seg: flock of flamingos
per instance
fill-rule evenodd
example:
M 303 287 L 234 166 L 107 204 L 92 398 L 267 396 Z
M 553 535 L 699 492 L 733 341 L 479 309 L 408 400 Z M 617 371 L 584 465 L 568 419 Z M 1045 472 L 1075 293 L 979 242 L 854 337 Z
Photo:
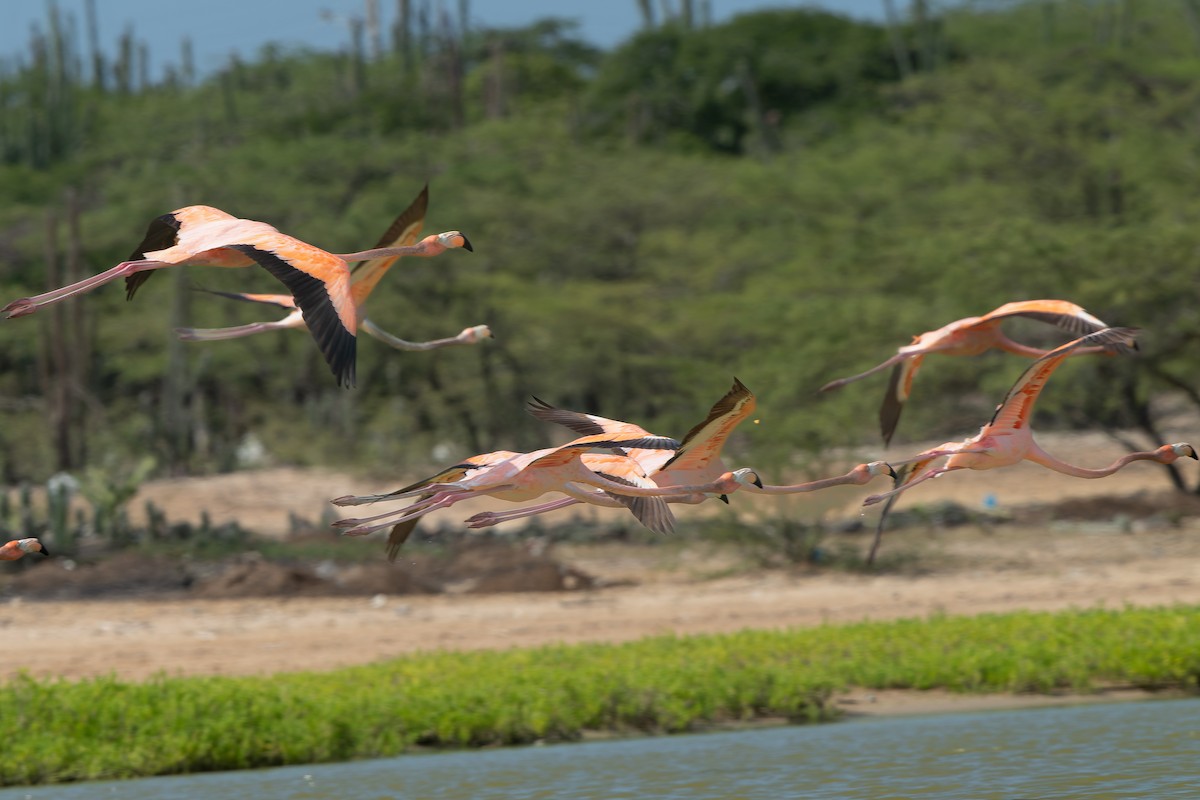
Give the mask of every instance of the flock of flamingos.
M 556 492 L 566 497 L 512 510 L 478 513 L 466 520 L 467 527 L 481 528 L 582 503 L 626 509 L 644 526 L 659 533 L 674 530 L 670 503 L 699 503 L 713 496 L 727 503 L 730 493 L 786 494 L 810 492 L 837 485 L 864 484 L 883 474 L 894 479 L 893 489 L 866 497 L 864 505 L 886 502 L 867 561 L 874 561 L 888 511 L 903 492 L 944 473 L 964 469 L 985 470 L 1030 461 L 1066 475 L 1090 479 L 1108 476 L 1137 460 L 1170 464 L 1182 457 L 1198 458 L 1194 446 L 1181 442 L 1125 455 L 1104 468 L 1090 469 L 1064 462 L 1039 448 L 1030 426 L 1032 410 L 1049 377 L 1066 358 L 1092 353 L 1125 354 L 1136 349 L 1136 329 L 1110 327 L 1076 304 L 1058 299 L 1010 302 L 981 316 L 962 319 L 918 336 L 884 362 L 863 373 L 825 384 L 825 392 L 892 367 L 890 382 L 879 413 L 883 438 L 889 444 L 923 358 L 928 354 L 975 355 L 992 348 L 1034 359 L 977 434 L 961 441 L 948 442 L 905 459 L 861 464 L 842 475 L 795 485 L 766 485 L 752 468 L 727 469 L 720 455 L 729 434 L 756 409 L 756 397 L 739 380 L 681 440 L 649 432 L 637 424 L 556 408 L 534 397 L 527 410 L 539 419 L 567 427 L 579 437 L 563 445 L 526 453 L 499 451 L 469 457 L 407 487 L 386 494 L 341 497 L 331 501 L 340 506 L 408 500 L 407 506 L 369 517 L 334 522 L 346 535 L 363 535 L 390 528 L 386 556 L 393 561 L 423 515 L 481 495 L 519 504 Z M 473 249 L 458 230 L 419 238 L 428 202 L 428 186 L 383 234 L 375 249 L 336 255 L 280 232 L 266 223 L 237 218 L 209 206 L 189 206 L 155 218 L 131 258 L 91 278 L 35 296 L 16 300 L 0 309 L 0 318 L 16 318 L 124 277 L 129 299 L 155 270 L 175 266 L 262 267 L 286 286 L 287 294 L 217 294 L 286 310 L 284 319 L 219 329 L 179 329 L 176 334 L 187 340 L 231 339 L 283 328 L 308 329 L 341 387 L 355 384 L 356 336 L 360 330 L 398 349 L 421 350 L 478 342 L 493 335 L 485 324 L 468 327 L 455 337 L 412 343 L 382 331 L 364 315 L 363 308 L 373 288 L 399 256 L 435 256 L 451 249 Z M 1048 351 L 1020 344 L 1004 334 L 1000 324 L 1015 316 L 1053 324 L 1076 338 Z M 30 552 L 48 553 L 35 537 L 0 545 L 0 560 L 15 560 Z

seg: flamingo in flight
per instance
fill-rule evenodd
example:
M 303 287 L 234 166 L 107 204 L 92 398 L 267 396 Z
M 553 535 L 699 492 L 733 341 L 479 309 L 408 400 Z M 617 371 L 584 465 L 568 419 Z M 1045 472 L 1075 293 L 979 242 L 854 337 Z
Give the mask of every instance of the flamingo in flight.
M 911 344 L 900 347 L 895 355 L 865 372 L 829 382 L 820 388 L 822 392 L 834 390 L 889 367 L 893 367 L 888 387 L 879 411 L 879 419 L 885 446 L 889 444 L 896 428 L 904 405 L 911 393 L 913 381 L 925 356 L 932 353 L 960 356 L 974 356 L 993 348 L 1025 357 L 1038 358 L 1046 355 L 1048 351 L 1020 344 L 1006 336 L 1000 326 L 1004 320 L 1014 317 L 1022 317 L 1050 323 L 1075 336 L 1080 336 L 1106 328 L 1106 324 L 1074 303 L 1061 300 L 1028 300 L 1008 303 L 981 316 L 964 318 L 950 323 L 938 329 L 915 336 Z M 1077 354 L 1106 351 L 1105 347 L 1080 350 Z
M 674 529 L 674 519 L 665 505 L 665 500 L 674 502 L 676 498 L 636 497 L 610 495 L 601 489 L 591 489 L 588 500 L 578 500 L 569 497 L 555 506 L 584 503 L 616 508 L 627 508 L 642 525 L 655 532 L 668 533 Z M 430 477 L 395 492 L 379 496 L 375 499 L 388 499 L 416 489 L 427 489 L 417 497 L 419 502 L 429 500 L 446 484 L 477 476 L 488 467 L 525 454 L 508 451 L 498 451 L 471 457 Z M 629 459 L 614 455 L 583 453 L 580 458 L 587 468 L 614 480 L 627 482 L 631 485 L 647 485 L 638 466 L 629 464 Z M 387 556 L 389 561 L 394 562 L 401 548 L 419 523 L 420 515 L 394 524 L 387 541 Z M 521 499 L 498 495 L 502 499 Z M 468 524 L 474 528 L 487 526 Z M 337 502 L 348 498 L 339 498 Z
M 457 231 L 427 237 L 413 246 L 379 248 L 348 254 L 333 254 L 280 232 L 266 223 L 238 218 L 210 206 L 187 206 L 152 220 L 144 239 L 129 259 L 99 274 L 67 286 L 31 297 L 18 299 L 0 309 L 0 314 L 9 319 L 31 314 L 42 307 L 94 289 L 119 278 L 126 278 L 127 299 L 131 299 L 151 271 L 174 266 L 201 265 L 236 268 L 258 264 L 280 280 L 292 294 L 306 324 L 340 385 L 354 386 L 355 379 L 356 336 L 360 314 L 351 292 L 349 262 L 393 256 L 438 254 L 448 247 L 470 247 L 465 237 Z
M 9 541 L 0 546 L 0 561 L 14 561 L 23 557 L 28 553 L 40 553 L 44 556 L 49 556 L 48 549 L 36 538 L 24 538 Z
M 746 468 L 724 473 L 711 481 L 695 485 L 659 487 L 647 479 L 638 464 L 627 456 L 612 454 L 610 459 L 623 459 L 629 471 L 625 475 L 600 473 L 590 470 L 581 457 L 590 449 L 673 447 L 674 440 L 651 436 L 601 434 L 582 437 L 558 447 L 543 449 L 498 462 L 467 478 L 438 484 L 436 490 L 431 492 L 431 484 L 423 481 L 411 488 L 382 495 L 338 498 L 332 501 L 338 505 L 356 505 L 420 495 L 421 499 L 406 508 L 367 518 L 341 520 L 333 524 L 349 535 L 363 535 L 413 519 L 471 497 L 486 495 L 517 502 L 534 499 L 548 492 L 562 492 L 587 503 L 593 497 L 589 490 L 577 488 L 576 484 L 602 489 L 612 495 L 636 498 L 660 498 L 683 494 L 702 493 L 725 494 L 748 484 L 762 485 L 754 470 Z M 654 514 L 670 512 L 659 506 Z
M 1153 450 L 1128 453 L 1106 467 L 1096 469 L 1080 467 L 1063 461 L 1045 452 L 1034 439 L 1031 427 L 1031 415 L 1036 402 L 1049 377 L 1067 357 L 1090 348 L 1101 348 L 1116 352 L 1133 349 L 1137 330 L 1129 328 L 1107 328 L 1078 338 L 1051 351 L 1027 368 L 1008 392 L 991 419 L 976 435 L 959 442 L 949 442 L 922 452 L 906 460 L 892 463 L 900 466 L 894 490 L 867 497 L 863 505 L 872 505 L 887 500 L 867 563 L 872 562 L 879 543 L 885 518 L 899 495 L 918 484 L 951 471 L 966 469 L 984 470 L 1014 465 L 1025 459 L 1062 474 L 1089 479 L 1106 477 L 1135 461 L 1151 461 L 1170 465 L 1182 457 L 1197 458 L 1197 450 L 1188 443 L 1167 444 Z M 926 469 L 936 460 L 945 457 L 946 461 L 941 467 Z
M 673 458 L 681 443 L 668 437 L 656 436 L 640 426 L 584 413 L 558 409 L 534 396 L 527 409 L 534 417 L 564 426 L 581 436 L 599 436 L 638 438 L 654 437 L 663 447 L 648 448 L 614 447 L 615 458 L 593 453 L 584 453 L 580 458 L 588 468 L 614 478 L 637 482 L 650 475 L 653 486 L 677 485 L 682 482 L 714 480 L 728 470 L 718 460 L 711 468 L 667 473 L 659 472 L 662 464 Z M 481 528 L 586 502 L 593 505 L 628 508 L 643 525 L 656 532 L 671 532 L 675 520 L 662 503 L 606 493 L 602 490 L 592 490 L 586 500 L 569 497 L 506 512 L 481 512 L 466 520 L 469 528 Z M 699 442 L 711 442 L 719 429 L 721 443 L 734 426 L 754 410 L 754 396 L 735 378 L 734 387 L 713 407 L 706 420 L 689 432 L 688 447 L 697 447 Z M 416 519 L 396 525 L 389 537 L 389 557 L 406 540 L 417 523 Z M 442 475 L 455 475 L 447 480 L 458 480 L 461 463 L 402 491 L 444 482 Z M 666 497 L 666 502 L 700 503 L 710 495 L 701 493 Z M 720 494 L 719 499 L 728 502 L 728 498 Z M 636 464 L 631 464 L 625 456 L 631 457 Z
M 657 436 L 636 424 L 554 407 L 535 396 L 526 409 L 535 418 L 564 426 L 581 436 L 609 436 L 654 437 L 664 441 L 666 446 L 650 449 L 622 447 L 613 452 L 632 458 L 655 485 L 663 487 L 715 480 L 729 470 L 718 457 L 725 441 L 736 426 L 755 411 L 756 399 L 751 391 L 735 377 L 733 386 L 710 410 L 705 419 L 690 430 L 681 442 L 664 436 Z M 467 520 L 468 528 L 486 527 L 510 520 L 552 511 L 584 501 L 569 497 L 534 506 L 505 512 L 480 512 Z M 697 504 L 710 497 L 705 493 L 681 493 L 669 498 L 669 502 Z M 613 505 L 618 500 L 600 498 L 589 501 L 599 505 Z M 728 503 L 727 496 L 718 495 L 718 499 Z
M 408 341 L 385 332 L 362 314 L 362 307 L 379 281 L 399 257 L 391 256 L 361 261 L 350 267 L 350 290 L 352 299 L 359 310 L 359 329 L 393 348 L 408 351 L 423 351 L 456 345 L 475 344 L 493 336 L 486 324 L 467 327 L 456 336 L 420 342 Z M 209 341 L 239 338 L 273 330 L 288 329 L 306 330 L 303 315 L 291 294 L 258 294 L 209 291 L 214 294 L 237 300 L 274 306 L 290 312 L 282 320 L 215 329 L 180 328 L 175 331 L 181 339 L 188 341 Z M 428 203 L 428 184 L 395 220 L 377 243 L 376 247 L 408 247 L 416 244 L 423 225 Z M 457 246 L 457 238 L 442 233 L 423 255 L 433 256 Z M 471 245 L 463 238 L 461 246 L 470 252 Z M 150 273 L 138 273 L 139 277 L 148 277 Z
M 668 449 L 638 450 L 626 449 L 622 451 L 639 463 L 656 485 L 667 487 L 692 482 L 714 479 L 728 470 L 719 456 L 725 442 L 736 426 L 756 410 L 756 397 L 735 377 L 733 386 L 711 409 L 706 419 L 691 429 L 673 453 Z M 636 424 L 613 420 L 589 414 L 556 408 L 535 397 L 527 410 L 538 419 L 562 425 L 581 435 L 612 434 L 653 435 Z M 877 476 L 885 474 L 895 477 L 894 471 L 884 461 L 858 465 L 844 475 L 795 485 L 746 485 L 743 490 L 756 494 L 788 494 L 814 491 L 836 485 L 863 484 Z M 468 527 L 480 528 L 559 509 L 581 502 L 571 497 L 534 506 L 502 512 L 480 512 L 467 520 Z M 693 504 L 702 502 L 709 494 L 682 494 L 668 498 L 668 502 Z M 612 499 L 601 498 L 590 501 L 600 505 L 613 505 Z M 726 504 L 729 498 L 719 496 Z

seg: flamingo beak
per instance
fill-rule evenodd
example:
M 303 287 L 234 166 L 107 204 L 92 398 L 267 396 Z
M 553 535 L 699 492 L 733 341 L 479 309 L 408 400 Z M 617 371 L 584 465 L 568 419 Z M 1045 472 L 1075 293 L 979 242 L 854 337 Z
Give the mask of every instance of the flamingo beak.
M 49 557 L 50 554 L 44 544 L 39 542 L 41 554 L 45 557 Z
M 898 477 L 893 467 L 889 464 L 887 464 L 887 474 L 894 480 Z
M 763 484 L 759 476 L 756 473 L 752 482 L 755 486 L 759 488 L 763 488 Z
M 1185 455 L 1195 460 L 1200 460 L 1194 447 L 1189 446 L 1188 451 Z
M 727 505 L 731 504 L 728 495 L 724 494 L 721 494 L 716 498 Z
M 473 247 L 469 241 L 466 236 L 460 233 L 461 238 L 462 236 L 463 243 L 462 248 L 470 252 L 474 251 Z

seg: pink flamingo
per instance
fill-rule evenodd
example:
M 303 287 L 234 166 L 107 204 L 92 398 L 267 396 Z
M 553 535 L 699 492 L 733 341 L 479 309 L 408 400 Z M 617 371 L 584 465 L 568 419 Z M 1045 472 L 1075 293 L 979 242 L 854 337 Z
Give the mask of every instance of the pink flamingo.
M 471 457 L 430 477 L 387 495 L 375 496 L 379 499 L 389 499 L 416 489 L 427 489 L 418 495 L 418 502 L 432 499 L 440 486 L 476 476 L 489 467 L 522 455 L 511 451 L 498 451 Z M 674 520 L 664 502 L 674 498 L 647 498 L 610 495 L 600 489 L 594 489 L 587 501 L 568 498 L 570 505 L 583 502 L 617 508 L 624 507 L 631 511 L 636 519 L 652 531 L 666 533 L 673 530 Z M 614 480 L 627 481 L 632 485 L 643 485 L 637 469 L 631 469 L 624 457 L 585 452 L 580 458 L 588 468 Z M 421 517 L 417 516 L 394 525 L 388 536 L 387 555 L 389 561 L 394 562 L 401 548 L 419 523 Z M 335 502 L 349 500 L 339 497 Z M 482 527 L 474 524 L 467 527 Z
M 626 456 L 610 456 L 617 459 L 628 459 L 629 473 L 634 479 L 621 475 L 607 475 L 591 471 L 580 457 L 589 449 L 670 447 L 674 441 L 652 436 L 615 436 L 601 434 L 581 438 L 558 447 L 536 451 L 502 461 L 471 477 L 439 485 L 438 490 L 430 496 L 426 486 L 382 495 L 337 498 L 333 502 L 338 505 L 355 505 L 416 495 L 427 495 L 406 508 L 367 518 L 344 520 L 334 523 L 335 527 L 348 528 L 347 535 L 364 535 L 454 504 L 468 497 L 487 495 L 518 502 L 533 499 L 551 491 L 559 491 L 588 503 L 592 496 L 589 491 L 576 488 L 576 484 L 598 488 L 614 495 L 657 498 L 690 493 L 729 493 L 749 483 L 762 485 L 754 470 L 744 468 L 726 473 L 707 483 L 687 486 L 659 487 L 639 473 L 641 468 Z M 368 524 L 384 519 L 389 521 L 372 525 Z
M 1167 444 L 1154 450 L 1129 453 L 1103 468 L 1095 469 L 1080 467 L 1060 460 L 1042 450 L 1034 440 L 1031 425 L 1032 410 L 1048 378 L 1067 357 L 1088 347 L 1097 347 L 1118 351 L 1133 349 L 1137 329 L 1123 328 L 1107 328 L 1081 337 L 1059 347 L 1039 359 L 1023 372 L 997 408 L 990 422 L 982 427 L 978 434 L 959 442 L 949 442 L 893 464 L 901 466 L 894 490 L 869 496 L 863 505 L 870 505 L 887 500 L 867 563 L 872 562 L 880 540 L 884 520 L 898 496 L 918 484 L 951 471 L 966 469 L 984 470 L 1008 466 L 1027 460 L 1063 474 L 1090 479 L 1105 477 L 1136 461 L 1151 461 L 1170 465 L 1182 457 L 1198 458 L 1195 448 L 1187 443 Z M 925 470 L 931 463 L 942 457 L 947 459 L 942 467 Z
M 651 449 L 623 447 L 617 450 L 618 455 L 628 456 L 637 462 L 638 469 L 657 486 L 665 487 L 712 481 L 729 471 L 719 457 L 724 443 L 737 425 L 752 414 L 756 407 L 756 397 L 735 376 L 733 386 L 710 410 L 706 418 L 687 433 L 682 442 L 653 434 L 636 424 L 557 408 L 536 397 L 527 407 L 528 412 L 539 419 L 561 425 L 583 436 L 600 435 L 639 437 L 653 436 L 664 441 L 665 446 Z M 549 512 L 583 502 L 612 506 L 622 503 L 616 498 L 599 494 L 586 501 L 570 497 L 507 512 L 481 512 L 466 520 L 469 528 L 487 527 L 506 521 Z M 668 498 L 668 502 L 694 504 L 702 502 L 711 495 L 704 493 L 683 493 Z M 718 499 L 728 503 L 727 496 L 719 495 Z
M 792 485 L 759 485 L 752 483 L 744 485 L 741 490 L 754 494 L 790 494 L 811 492 L 840 485 L 862 485 L 881 475 L 886 475 L 895 478 L 896 474 L 888 462 L 876 461 L 858 465 L 843 475 Z M 467 519 L 468 528 L 482 528 L 563 508 L 581 502 L 572 498 L 567 498 L 539 505 L 503 512 L 480 512 Z M 665 498 L 668 503 L 698 503 L 697 495 L 684 494 Z M 600 496 L 587 502 L 597 505 L 618 506 L 617 502 L 611 497 Z M 659 482 L 659 477 L 669 477 L 669 470 L 648 476 L 657 484 L 668 488 L 673 484 Z M 725 502 L 729 502 L 727 497 L 719 496 Z M 698 495 L 702 499 L 709 495 Z
M 428 237 L 413 246 L 382 248 L 341 255 L 333 254 L 284 234 L 265 223 L 237 218 L 209 206 L 188 206 L 152 220 L 143 241 L 131 258 L 104 272 L 62 288 L 11 302 L 0 310 L 5 317 L 13 318 L 31 314 L 40 308 L 89 291 L 119 278 L 127 278 L 127 298 L 132 296 L 151 271 L 174 266 L 199 265 L 238 268 L 259 264 L 287 286 L 340 386 L 355 384 L 356 335 L 359 323 L 358 307 L 353 300 L 348 262 L 392 256 L 427 255 L 454 246 L 467 246 L 467 240 L 458 231 Z
M 756 410 L 756 397 L 735 377 L 733 387 L 713 406 L 705 420 L 692 428 L 673 453 L 669 450 L 628 450 L 624 451 L 641 465 L 647 475 L 656 485 L 666 487 L 713 479 L 728 470 L 719 457 L 725 442 L 736 426 Z M 565 426 L 579 434 L 653 435 L 636 424 L 613 420 L 589 414 L 556 408 L 535 397 L 527 410 L 537 418 Z M 878 475 L 896 476 L 888 464 L 878 461 L 859 465 L 844 475 L 795 485 L 746 485 L 745 491 L 757 494 L 789 494 L 815 491 L 837 485 L 864 484 Z M 534 506 L 502 512 L 482 511 L 467 520 L 468 527 L 481 528 L 570 506 L 581 502 L 572 498 L 565 498 Z M 709 496 L 705 494 L 681 495 L 668 498 L 668 502 L 693 504 L 701 502 Z M 600 497 L 589 502 L 599 505 L 613 505 L 613 500 Z M 728 497 L 720 496 L 721 500 L 728 503 Z
M 378 282 L 399 257 L 391 256 L 360 261 L 350 267 L 350 294 L 360 313 L 359 329 L 393 348 L 408 351 L 424 351 L 456 345 L 475 344 L 494 336 L 486 324 L 467 327 L 456 336 L 420 342 L 408 341 L 385 332 L 362 314 L 362 308 Z M 306 330 L 304 318 L 292 295 L 236 293 L 214 291 L 210 293 L 238 300 L 275 306 L 290 312 L 281 320 L 214 329 L 179 328 L 175 330 L 181 339 L 188 341 L 208 341 L 233 339 L 273 330 L 288 329 Z M 416 245 L 423 225 L 428 203 L 428 184 L 396 219 L 380 239 L 376 247 L 410 247 Z M 459 246 L 469 251 L 473 249 L 464 237 L 460 240 L 452 234 L 440 234 L 421 255 L 429 257 Z M 137 277 L 147 276 L 151 273 L 139 273 Z
M 44 556 L 49 556 L 49 552 L 37 538 L 25 538 L 9 541 L 0 546 L 0 561 L 15 561 L 30 553 L 40 553 Z
M 981 316 L 961 319 L 934 330 L 915 336 L 911 344 L 899 348 L 896 355 L 860 374 L 832 381 L 821 387 L 822 392 L 836 389 L 889 367 L 894 366 L 879 414 L 882 435 L 886 446 L 890 443 L 905 403 L 910 395 L 913 381 L 925 355 L 932 353 L 960 356 L 974 356 L 993 348 L 1026 357 L 1039 358 L 1046 355 L 1048 351 L 1023 345 L 1007 337 L 999 326 L 1006 318 L 1023 317 L 1053 324 L 1078 337 L 1109 327 L 1076 304 L 1060 300 L 1031 300 L 1008 303 Z M 1081 349 L 1078 354 L 1102 351 L 1106 348 Z

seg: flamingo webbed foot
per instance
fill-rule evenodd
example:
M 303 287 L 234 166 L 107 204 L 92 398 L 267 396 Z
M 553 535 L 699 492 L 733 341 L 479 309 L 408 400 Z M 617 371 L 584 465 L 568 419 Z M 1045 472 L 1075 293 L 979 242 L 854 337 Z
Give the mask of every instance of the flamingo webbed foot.
M 351 506 L 369 504 L 381 499 L 379 495 L 359 496 L 346 495 L 330 500 L 331 503 L 338 506 Z
M 477 529 L 497 525 L 501 521 L 497 512 L 484 511 L 476 514 L 464 521 L 468 528 Z
M 37 310 L 38 306 L 29 298 L 20 298 L 9 303 L 0 310 L 0 314 L 7 319 L 11 319 L 32 314 Z

